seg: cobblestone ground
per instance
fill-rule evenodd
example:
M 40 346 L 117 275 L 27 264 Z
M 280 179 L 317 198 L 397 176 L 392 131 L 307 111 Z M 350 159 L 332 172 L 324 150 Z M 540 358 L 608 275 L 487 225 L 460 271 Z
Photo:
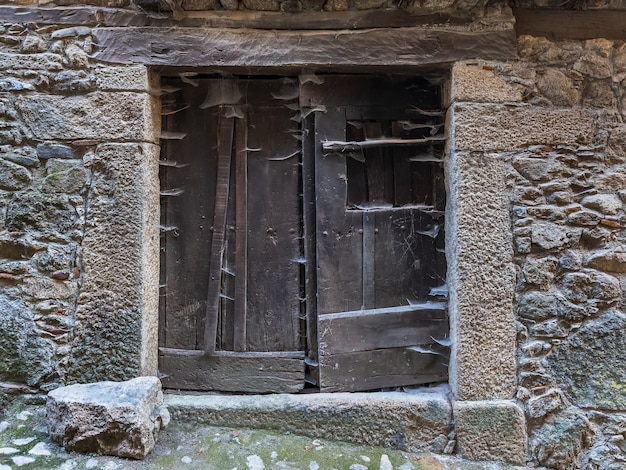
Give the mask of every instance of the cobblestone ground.
M 41 400 L 15 400 L 0 413 L 0 470 L 22 469 L 27 470 L 77 470 L 88 469 L 99 470 L 149 469 L 256 470 L 268 469 L 319 470 L 426 470 L 478 470 L 482 469 L 503 470 L 522 469 L 490 463 L 475 463 L 432 455 L 407 453 L 384 448 L 363 446 L 293 435 L 289 433 L 252 429 L 233 429 L 192 424 L 188 422 L 173 422 L 160 436 L 156 448 L 143 462 L 99 455 L 70 453 L 50 441 L 45 424 L 45 408 Z

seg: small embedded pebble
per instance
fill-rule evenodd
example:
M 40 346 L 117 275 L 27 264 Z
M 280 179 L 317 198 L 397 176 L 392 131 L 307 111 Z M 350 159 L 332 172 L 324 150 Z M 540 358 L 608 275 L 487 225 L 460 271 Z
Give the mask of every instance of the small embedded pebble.
M 317 462 L 313 461 L 311 461 L 309 465 L 309 470 L 319 470 L 319 464 Z
M 28 453 L 32 455 L 43 456 L 48 456 L 53 455 L 45 442 L 38 442 Z
M 0 448 L 0 455 L 9 455 L 11 454 L 20 452 L 18 449 L 10 447 L 4 447 Z
M 97 467 L 98 463 L 98 461 L 99 460 L 91 458 L 93 459 L 89 459 L 86 463 L 85 466 L 87 469 L 91 469 Z
M 16 418 L 21 421 L 25 421 L 29 419 L 32 415 L 32 413 L 28 411 L 22 411 L 16 415 Z
M 248 470 L 264 470 L 265 466 L 261 458 L 257 455 L 251 455 L 246 458 Z
M 31 437 L 27 438 L 23 438 L 11 440 L 13 444 L 18 446 L 22 446 L 26 445 L 30 443 L 36 439 L 35 437 Z
M 362 455 L 361 454 L 360 459 L 363 461 L 367 463 L 369 463 L 371 460 L 368 456 Z
M 360 464 L 352 464 L 349 468 L 349 470 L 368 470 L 368 467 L 364 465 Z
M 6 465 L 0 464 L 0 470 L 12 470 L 10 466 Z
M 415 468 L 410 462 L 406 462 L 399 467 L 398 466 L 398 470 L 415 470 Z
M 63 463 L 59 468 L 59 470 L 73 470 L 75 467 L 76 469 L 77 464 L 74 460 L 70 459 L 63 462 Z
M 181 462 L 188 464 L 192 462 L 192 460 L 189 456 L 185 456 L 181 458 Z
M 380 470 L 393 470 L 393 466 L 391 463 L 387 454 L 383 454 L 381 455 L 380 466 Z
M 19 467 L 35 462 L 35 459 L 30 457 L 22 456 L 16 456 L 11 458 L 14 464 L 18 467 Z
M 9 422 L 5 421 L 1 421 L 3 422 L 0 422 L 0 432 L 2 432 L 9 428 Z

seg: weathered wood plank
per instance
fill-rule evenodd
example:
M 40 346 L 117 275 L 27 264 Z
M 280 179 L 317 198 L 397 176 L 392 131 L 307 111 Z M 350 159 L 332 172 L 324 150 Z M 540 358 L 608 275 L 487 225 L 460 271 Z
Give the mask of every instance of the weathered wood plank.
M 599 38 L 618 40 L 626 39 L 626 10 L 567 11 L 544 9 L 522 9 L 518 8 L 512 10 L 516 20 L 515 29 L 518 35 L 542 36 L 552 40 L 567 39 L 577 40 Z
M 394 113 L 401 113 L 407 108 L 411 106 L 426 110 L 434 108 L 439 111 L 441 106 L 437 91 L 438 87 L 423 78 L 402 76 L 350 75 L 341 74 L 337 75 L 321 75 L 315 80 L 310 80 L 301 84 L 300 103 L 302 107 L 309 107 L 324 106 L 328 107 L 341 106 L 353 106 L 360 110 L 364 108 L 380 108 L 375 110 L 376 116 L 368 119 L 385 119 L 379 115 L 384 110 L 393 109 Z M 398 100 L 398 95 L 402 96 L 402 100 Z
M 236 126 L 235 145 L 235 186 L 236 230 L 235 271 L 235 293 L 233 331 L 233 347 L 235 351 L 246 351 L 247 347 L 247 270 L 248 256 L 247 241 L 248 237 L 247 210 L 247 202 L 248 196 L 247 187 L 248 183 L 247 162 L 248 148 L 247 144 L 248 130 L 248 119 L 239 119 Z
M 406 303 L 407 299 L 412 302 L 426 299 L 432 284 L 439 285 L 442 281 L 431 279 L 429 262 L 434 256 L 435 244 L 432 238 L 419 232 L 427 232 L 433 228 L 432 218 L 427 214 L 411 209 L 395 208 L 387 211 L 383 210 L 374 212 L 377 228 L 375 257 L 375 271 L 376 307 L 381 308 Z
M 211 242 L 211 221 L 213 217 L 213 207 L 209 202 L 214 198 L 216 159 L 209 149 L 215 146 L 217 119 L 216 113 L 199 109 L 192 117 L 188 112 L 164 116 L 164 130 L 172 132 L 184 132 L 187 136 L 182 139 L 165 141 L 162 158 L 171 164 L 161 166 L 161 190 L 182 188 L 183 192 L 177 196 L 163 198 L 161 224 L 166 228 L 162 237 L 162 265 L 164 269 L 161 279 L 161 307 L 163 311 L 161 346 L 195 348 L 202 344 L 203 320 L 209 269 L 209 254 Z M 204 93 L 193 87 L 185 87 L 178 93 L 167 97 L 168 102 L 164 102 L 165 109 L 176 109 L 188 105 L 196 108 L 204 99 Z M 179 87 L 180 79 L 168 79 L 167 84 Z
M 259 355 L 226 355 L 208 356 L 194 352 L 182 353 L 178 351 L 160 350 L 159 371 L 166 375 L 162 380 L 163 386 L 167 388 L 206 391 L 215 390 L 235 392 L 264 393 L 294 393 L 302 389 L 304 385 L 304 357 L 292 357 L 273 354 L 265 356 Z
M 430 383 L 448 380 L 447 358 L 438 354 L 429 354 L 416 352 L 405 348 L 396 348 L 332 355 L 320 355 L 320 391 L 326 392 L 345 391 L 361 391 L 406 385 Z
M 303 347 L 304 331 L 300 331 L 301 262 L 303 263 L 301 222 L 300 179 L 300 143 L 297 137 L 299 125 L 291 119 L 295 112 L 279 104 L 271 107 L 254 106 L 257 97 L 248 91 L 248 100 L 252 105 L 249 110 L 248 135 L 248 146 L 252 149 L 248 153 L 248 209 L 247 214 L 248 236 L 248 305 L 247 346 L 249 351 L 266 351 L 297 350 Z
M 141 13 L 137 11 L 84 6 L 47 8 L 7 6 L 0 6 L 0 21 L 20 23 L 57 24 L 96 26 L 163 26 L 168 27 L 174 24 L 184 27 L 234 28 L 318 30 L 339 29 L 362 29 L 392 27 L 406 27 L 424 25 L 465 25 L 472 21 L 471 15 L 459 13 L 435 13 L 423 11 L 408 12 L 404 10 L 379 11 L 306 12 L 306 14 L 293 14 L 274 12 L 250 11 L 214 11 L 178 12 L 176 20 L 168 13 L 159 16 Z
M 204 339 L 204 351 L 209 352 L 215 351 L 217 335 L 218 312 L 220 300 L 220 293 L 222 285 L 222 276 L 225 233 L 230 184 L 232 144 L 234 129 L 234 117 L 226 118 L 220 115 L 218 127 L 216 186 L 213 225 L 213 234 L 211 243 L 209 277 L 207 293 Z
M 307 354 L 312 363 L 317 362 L 318 347 L 317 320 L 317 277 L 316 232 L 315 175 L 315 138 L 314 113 L 303 121 L 302 126 L 303 135 L 302 150 L 303 202 L 303 215 L 304 255 L 306 262 L 304 271 L 305 279 L 305 306 L 306 314 Z
M 358 212 L 346 210 L 347 198 L 347 181 L 346 157 L 342 155 L 324 156 L 320 142 L 327 139 L 344 139 L 346 130 L 345 116 L 343 108 L 335 108 L 324 113 L 316 113 L 316 163 L 315 176 L 317 220 L 316 234 L 317 244 L 318 289 L 317 302 L 319 315 L 357 309 L 361 308 L 363 300 L 362 295 L 362 262 L 363 250 L 362 215 Z
M 393 348 L 432 343 L 434 338 L 438 339 L 448 336 L 448 319 L 445 304 L 429 302 L 421 304 L 401 307 L 347 312 L 320 316 L 319 324 L 320 355 L 327 355 L 387 348 Z
M 496 60 L 514 59 L 517 55 L 515 34 L 513 30 L 477 32 L 466 32 L 438 29 L 402 28 L 347 31 L 269 31 L 236 29 L 147 28 L 94 28 L 92 32 L 98 47 L 92 58 L 105 62 L 114 63 L 155 65 L 177 67 L 301 67 L 348 66 L 369 67 L 392 66 L 412 66 L 446 64 L 459 60 L 477 58 Z

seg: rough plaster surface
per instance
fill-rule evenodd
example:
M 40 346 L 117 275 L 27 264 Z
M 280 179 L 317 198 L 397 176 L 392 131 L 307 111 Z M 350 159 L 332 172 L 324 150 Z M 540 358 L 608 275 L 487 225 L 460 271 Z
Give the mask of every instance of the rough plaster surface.
M 474 460 L 498 460 L 520 464 L 526 461 L 526 423 L 523 410 L 514 401 L 475 401 L 473 402 L 455 402 L 454 407 L 454 414 L 457 443 L 459 452 L 463 457 Z
M 560 109 L 544 108 L 525 105 L 509 106 L 498 104 L 475 104 L 455 104 L 453 108 L 455 132 L 454 145 L 457 151 L 489 151 L 508 150 L 536 144 L 591 144 L 594 127 L 594 116 L 590 111 L 583 109 Z
M 107 379 L 123 380 L 142 373 L 154 373 L 156 347 L 154 340 L 156 326 L 157 272 L 155 258 L 158 251 L 158 234 L 155 228 L 155 219 L 158 206 L 158 193 L 155 189 L 158 153 L 152 144 L 104 144 L 98 146 L 90 162 L 93 174 L 90 190 L 90 203 L 86 212 L 86 230 L 83 242 L 83 284 L 80 290 L 72 348 L 71 380 L 82 382 L 91 382 Z
M 241 426 L 277 429 L 310 436 L 388 446 L 409 451 L 420 451 L 429 450 L 441 453 L 448 442 L 448 435 L 451 431 L 451 407 L 447 397 L 447 386 L 416 393 L 383 392 L 377 393 L 349 393 L 290 395 L 285 394 L 248 396 L 192 395 L 165 395 L 165 402 L 174 419 L 228 426 Z
M 512 240 L 505 183 L 505 161 L 497 155 L 463 152 L 450 155 L 447 168 L 449 184 L 448 193 L 448 211 L 446 223 L 446 241 L 448 252 L 449 309 L 451 320 L 452 352 L 450 371 L 451 388 L 458 400 L 510 399 L 514 396 L 516 381 L 515 346 L 515 327 L 512 303 L 515 277 L 512 261 Z

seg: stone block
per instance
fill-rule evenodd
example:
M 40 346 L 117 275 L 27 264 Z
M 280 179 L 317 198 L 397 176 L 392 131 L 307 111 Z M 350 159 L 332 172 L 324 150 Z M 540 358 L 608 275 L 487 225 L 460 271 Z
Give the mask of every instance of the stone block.
M 626 273 L 626 247 L 620 247 L 619 249 L 611 250 L 603 250 L 594 252 L 586 259 L 586 265 L 592 268 L 610 272 L 621 273 Z
M 166 403 L 173 417 L 187 422 L 209 424 L 215 426 L 239 426 L 287 431 L 303 435 L 395 448 L 413 452 L 426 451 L 441 453 L 448 442 L 448 434 L 452 431 L 451 408 L 447 395 L 448 389 L 443 386 L 414 393 L 384 392 L 377 393 L 287 394 L 244 396 L 210 395 L 195 396 L 185 395 L 167 395 Z
M 22 70 L 59 71 L 63 69 L 63 59 L 61 55 L 51 53 L 31 54 L 18 54 L 2 52 L 0 54 L 0 70 L 10 70 L 8 71 Z
M 452 94 L 451 99 L 455 102 L 503 103 L 506 102 L 522 102 L 524 90 L 522 86 L 509 83 L 499 76 L 495 74 L 493 68 L 479 64 L 455 64 L 452 69 L 452 85 L 451 90 Z
M 523 410 L 514 401 L 475 401 L 471 402 L 458 402 L 454 403 L 455 426 L 458 450 L 461 456 L 473 460 L 493 460 L 519 464 L 525 463 L 526 457 L 526 424 Z
M 155 80 L 151 77 L 148 69 L 144 66 L 140 65 L 133 66 L 97 67 L 93 72 L 95 77 L 97 88 L 103 91 L 146 91 L 152 86 L 157 87 L 159 82 L 153 83 Z
M 157 100 L 146 93 L 117 92 L 119 93 L 96 92 L 85 95 L 75 96 L 60 96 L 41 94 L 21 95 L 15 98 L 15 107 L 21 114 L 26 125 L 36 139 L 45 140 L 64 139 L 93 139 L 99 141 L 119 140 L 124 141 L 142 141 L 157 142 L 160 131 L 157 126 L 159 113 Z
M 84 452 L 96 452 L 102 454 L 142 459 L 152 450 L 156 442 L 159 431 L 169 423 L 169 413 L 163 402 L 163 396 L 159 379 L 155 377 L 141 377 L 124 382 L 105 382 L 86 384 L 77 384 L 59 388 L 49 392 L 46 407 L 46 418 L 51 439 L 71 451 Z
M 78 305 L 72 352 L 70 377 L 76 382 L 93 382 L 103 380 L 125 380 L 138 375 L 156 374 L 157 334 L 158 288 L 159 224 L 159 190 L 158 169 L 159 147 L 149 144 L 107 144 L 98 146 L 88 165 L 97 168 L 91 183 L 91 199 L 86 216 L 87 224 L 82 245 L 82 284 Z
M 537 86 L 540 92 L 556 106 L 572 106 L 579 102 L 580 94 L 573 84 L 572 80 L 559 70 L 555 69 L 546 69 L 544 73 L 540 74 L 537 80 Z
M 558 348 L 554 348 L 545 358 L 546 367 L 564 387 L 569 396 L 573 399 L 575 405 L 586 408 L 600 408 L 605 410 L 622 411 L 626 410 L 626 369 L 624 365 L 623 353 L 626 349 L 626 315 L 618 310 L 612 310 L 597 318 L 586 323 L 577 332 L 570 335 Z M 584 364 L 590 367 L 580 367 Z
M 590 143 L 594 134 L 595 123 L 592 113 L 581 108 L 563 109 L 547 108 L 523 105 L 513 107 L 493 104 L 455 104 L 452 109 L 451 126 L 452 147 L 459 151 L 486 151 L 509 150 L 540 144 L 555 145 L 559 144 L 574 145 Z
M 448 208 L 446 216 L 446 242 L 448 266 L 449 300 L 452 346 L 450 370 L 450 385 L 457 399 L 466 400 L 511 399 L 514 395 L 517 381 L 515 360 L 516 332 L 513 304 L 515 271 L 512 260 L 513 249 L 508 192 L 505 182 L 506 164 L 502 156 L 496 154 L 456 153 L 451 155 L 448 167 L 449 191 Z

